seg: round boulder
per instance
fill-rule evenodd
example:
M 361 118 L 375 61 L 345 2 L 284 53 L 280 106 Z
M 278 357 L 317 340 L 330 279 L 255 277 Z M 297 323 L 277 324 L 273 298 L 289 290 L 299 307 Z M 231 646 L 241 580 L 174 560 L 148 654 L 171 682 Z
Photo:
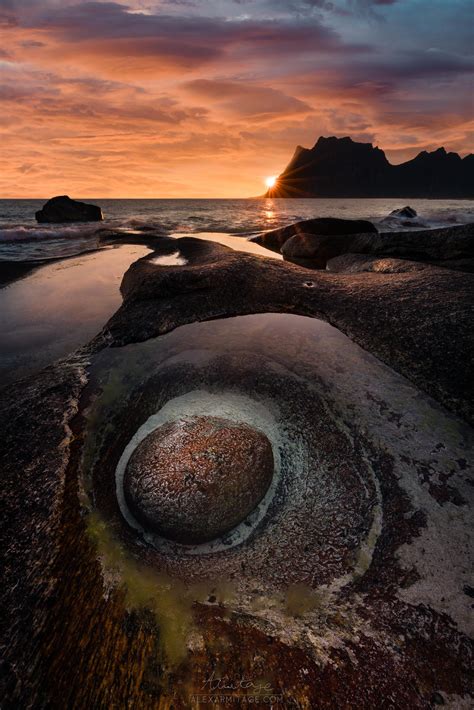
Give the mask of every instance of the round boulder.
M 199 544 L 223 535 L 244 520 L 263 498 L 272 480 L 274 464 L 271 443 L 263 433 L 246 424 L 210 416 L 194 416 L 161 425 L 141 442 L 130 457 L 124 476 L 124 495 L 132 514 L 148 530 L 183 544 Z

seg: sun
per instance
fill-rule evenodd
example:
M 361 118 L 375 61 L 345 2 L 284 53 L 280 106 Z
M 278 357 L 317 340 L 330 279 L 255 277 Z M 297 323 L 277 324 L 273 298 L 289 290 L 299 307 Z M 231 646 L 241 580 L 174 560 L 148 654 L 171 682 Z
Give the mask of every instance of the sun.
M 277 181 L 277 176 L 270 176 L 266 178 L 265 179 L 265 183 L 268 188 L 270 188 L 274 187 Z

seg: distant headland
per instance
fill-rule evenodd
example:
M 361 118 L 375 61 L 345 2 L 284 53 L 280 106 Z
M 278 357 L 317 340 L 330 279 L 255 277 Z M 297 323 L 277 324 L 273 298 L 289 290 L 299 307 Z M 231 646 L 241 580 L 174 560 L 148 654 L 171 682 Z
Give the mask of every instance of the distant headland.
M 413 159 L 398 165 L 390 164 L 383 151 L 369 143 L 357 143 L 350 138 L 320 137 L 312 149 L 306 149 L 298 145 L 290 162 L 278 178 L 274 186 L 266 192 L 265 197 L 325 197 L 354 198 L 389 197 L 455 199 L 474 198 L 474 155 L 470 154 L 462 159 L 458 153 L 448 152 L 442 147 L 432 152 L 422 151 Z

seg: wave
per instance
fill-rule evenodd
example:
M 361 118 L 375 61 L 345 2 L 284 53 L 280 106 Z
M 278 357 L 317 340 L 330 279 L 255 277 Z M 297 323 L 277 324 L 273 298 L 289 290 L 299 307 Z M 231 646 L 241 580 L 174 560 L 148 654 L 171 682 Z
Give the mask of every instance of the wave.
M 103 226 L 99 227 L 95 223 L 94 226 L 88 225 L 73 226 L 67 225 L 56 225 L 49 227 L 26 224 L 15 224 L 6 226 L 0 228 L 0 241 L 5 242 L 27 241 L 46 240 L 66 238 L 88 237 L 93 235 L 103 229 Z
M 0 261 L 40 261 L 67 257 L 103 248 L 109 243 L 108 238 L 113 240 L 118 235 L 129 236 L 146 235 L 152 233 L 157 236 L 162 236 L 167 233 L 162 226 L 151 220 L 134 217 L 128 217 L 124 219 L 108 220 L 101 222 L 74 224 L 63 223 L 59 224 L 38 225 L 33 223 L 13 223 L 0 225 Z
M 390 215 L 374 221 L 380 231 L 403 231 L 441 228 L 465 224 L 474 222 L 474 209 L 468 209 L 451 211 L 446 209 L 435 209 L 427 213 L 418 214 L 417 217 L 411 218 L 401 217 L 397 215 Z

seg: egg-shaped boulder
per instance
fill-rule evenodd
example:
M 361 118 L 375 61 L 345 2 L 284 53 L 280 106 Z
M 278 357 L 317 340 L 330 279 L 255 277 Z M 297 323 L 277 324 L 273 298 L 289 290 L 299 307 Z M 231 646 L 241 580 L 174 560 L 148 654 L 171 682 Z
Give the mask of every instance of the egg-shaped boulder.
M 214 416 L 192 416 L 161 425 L 146 437 L 135 449 L 128 462 L 124 477 L 124 495 L 131 512 L 139 523 L 147 530 L 183 544 L 199 544 L 221 536 L 243 521 L 264 497 L 273 477 L 274 463 L 271 443 L 265 434 L 249 425 Z

